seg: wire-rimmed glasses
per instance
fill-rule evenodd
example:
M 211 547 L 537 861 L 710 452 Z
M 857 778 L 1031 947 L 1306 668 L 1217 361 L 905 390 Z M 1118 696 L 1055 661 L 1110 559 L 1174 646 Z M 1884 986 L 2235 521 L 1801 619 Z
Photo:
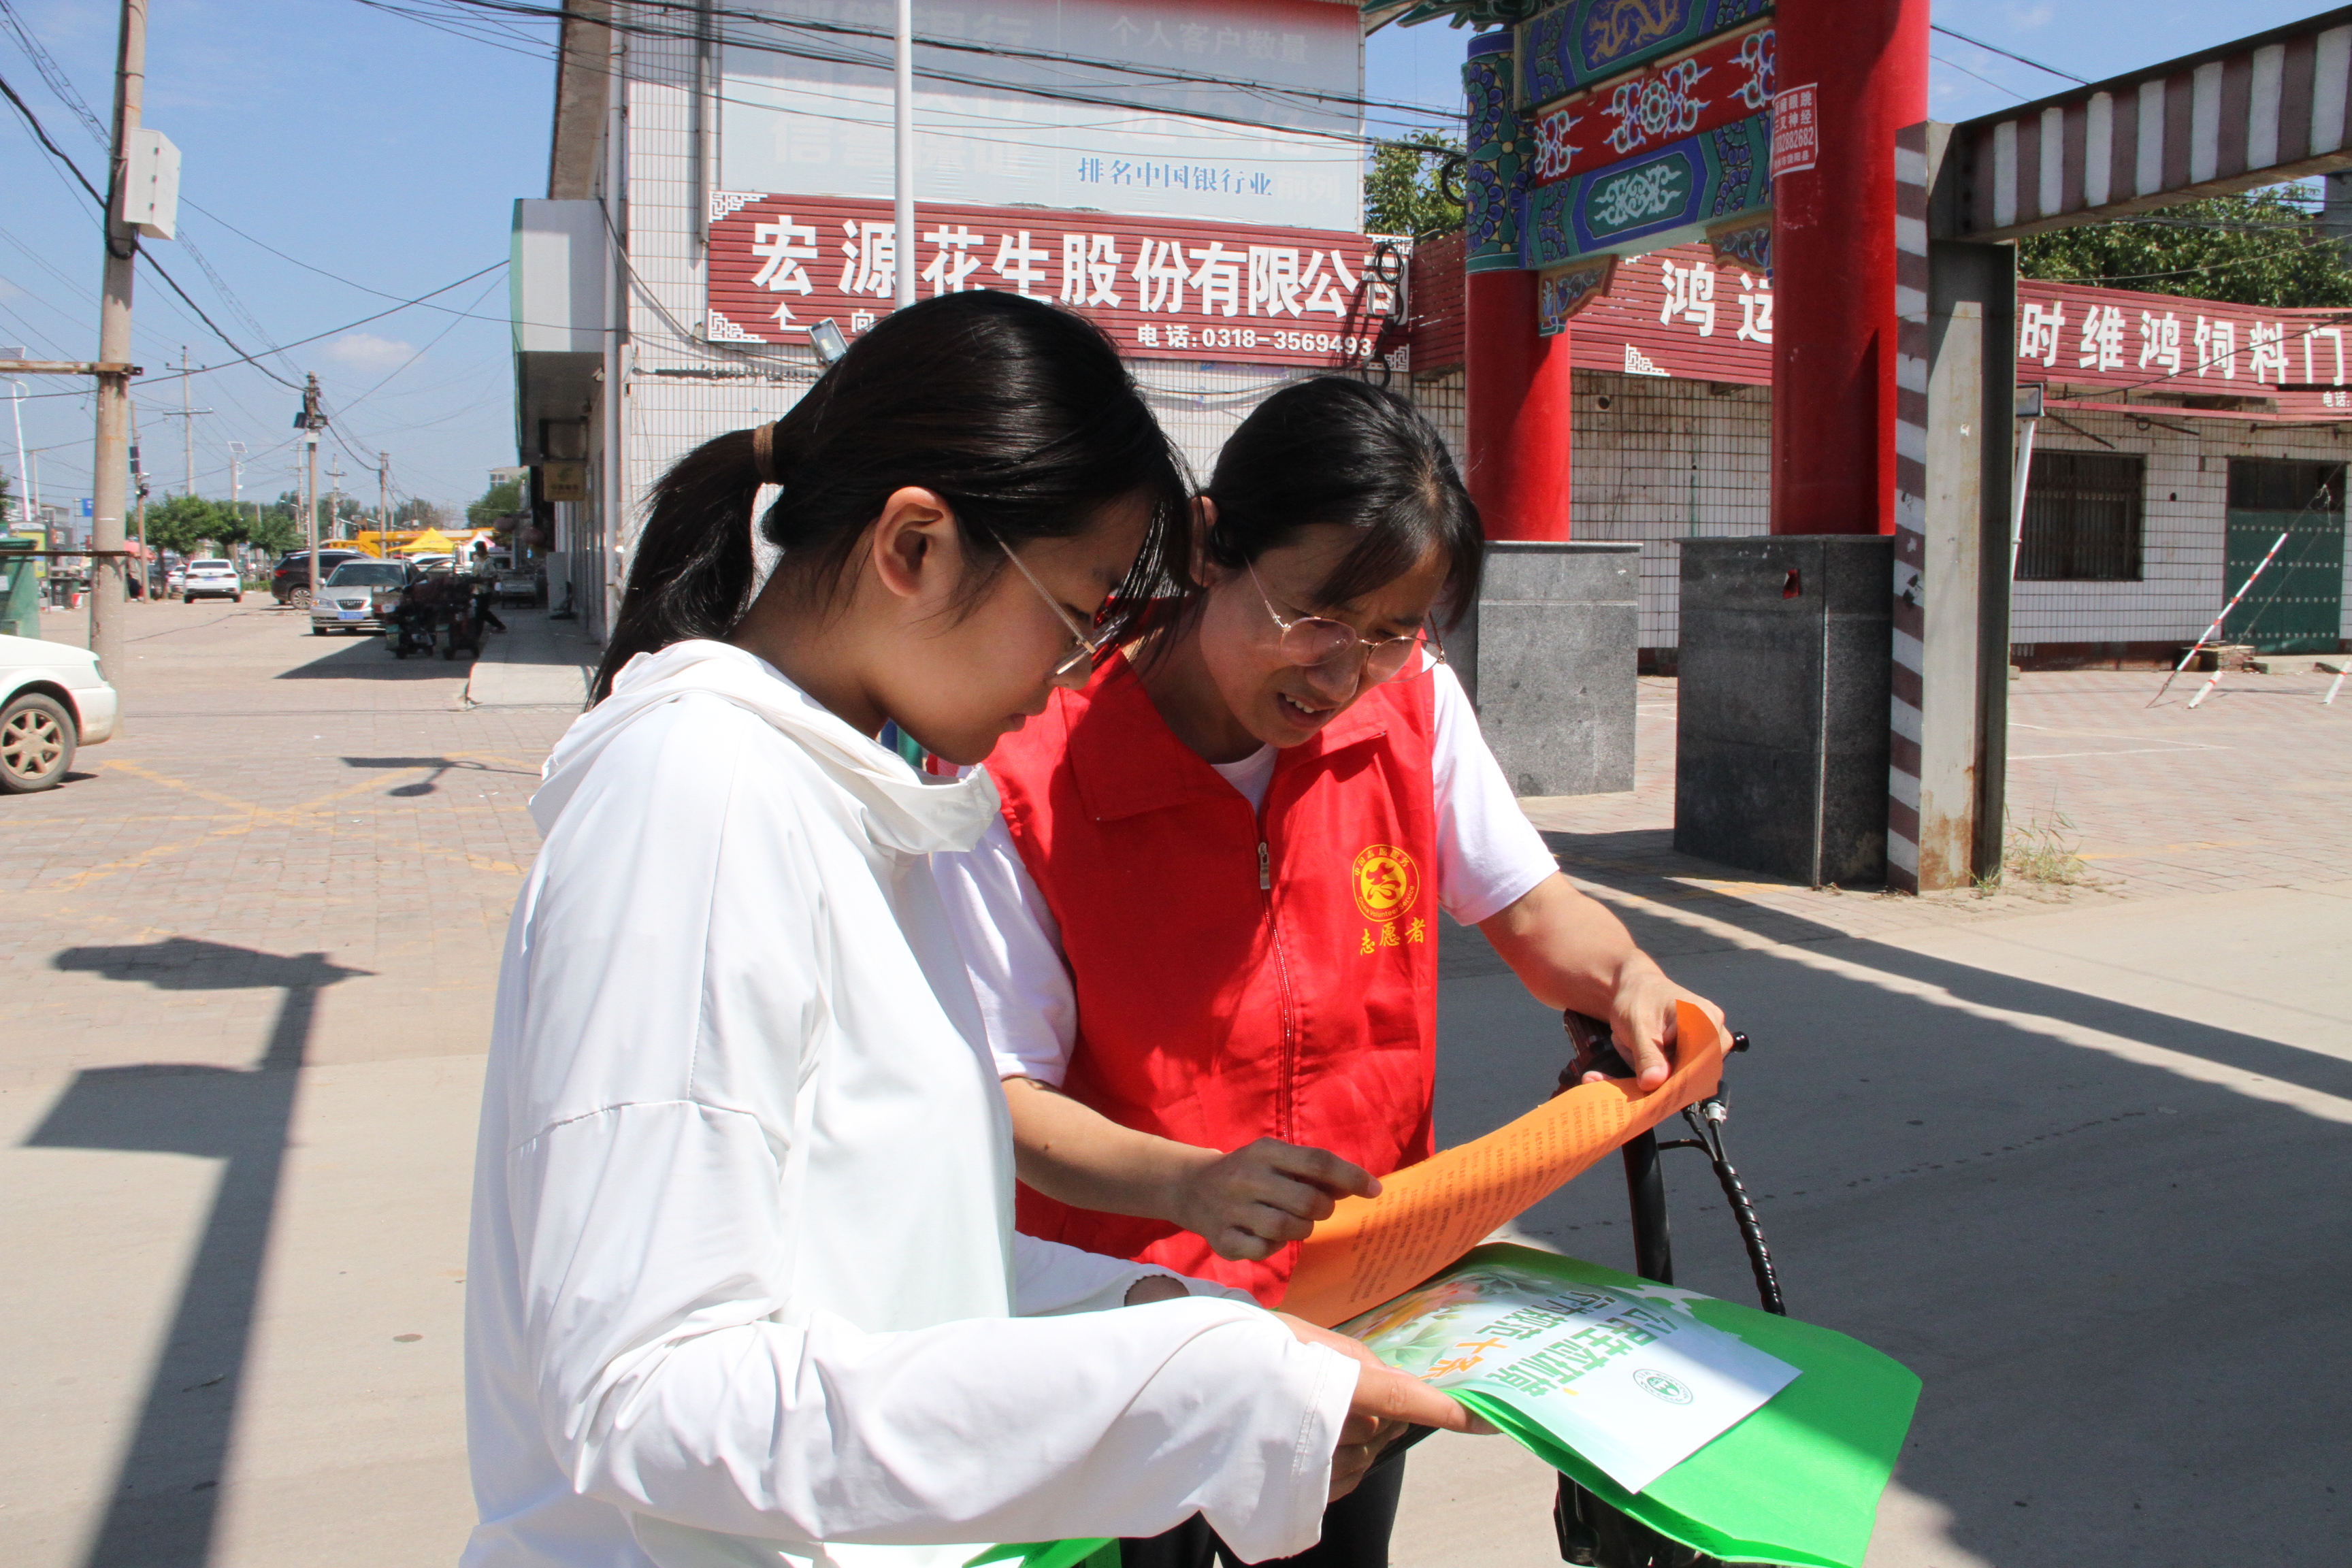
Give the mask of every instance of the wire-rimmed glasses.
M 1049 679 L 1062 679 L 1081 666 L 1097 661 L 1112 642 L 1111 633 L 1091 635 L 1059 602 L 1004 541 L 997 541 L 1007 557 L 1062 622 L 1078 645 L 1077 648 L 1054 667 Z
M 1425 634 L 1438 660 L 1443 663 L 1443 651 L 1433 628 L 1425 626 L 1406 635 L 1376 639 L 1364 638 L 1345 623 L 1307 615 L 1286 620 L 1276 608 L 1251 563 L 1244 565 L 1278 633 L 1281 653 L 1289 663 L 1319 670 L 1337 666 L 1360 652 L 1363 658 L 1362 680 L 1369 687 L 1397 678 Z

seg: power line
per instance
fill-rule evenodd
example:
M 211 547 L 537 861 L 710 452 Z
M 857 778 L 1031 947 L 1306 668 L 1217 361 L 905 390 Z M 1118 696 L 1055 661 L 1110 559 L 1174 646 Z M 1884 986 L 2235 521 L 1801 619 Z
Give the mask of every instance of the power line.
M 52 91 L 79 121 L 84 129 L 102 151 L 110 149 L 108 132 L 59 64 L 26 28 L 8 0 L 0 0 L 0 26 L 9 32 Z M 209 261 L 192 236 L 181 236 L 180 245 L 205 273 L 222 300 L 258 337 L 268 338 L 268 331 L 242 301 Z M 87 178 L 80 181 L 88 188 Z
M 1202 109 L 1139 102 L 1098 92 L 1004 80 L 932 66 L 918 73 L 931 80 L 1003 93 L 1242 127 L 1263 133 L 1268 129 L 1264 121 Z M 1450 117 L 1450 113 L 1415 105 L 1391 105 L 1352 97 L 1242 81 L 1153 72 L 1076 57 L 1046 55 L 1040 58 L 1115 73 L 1150 76 L 1168 81 L 1225 85 L 1262 98 L 1275 94 L 1326 100 L 1346 108 L 1383 107 L 1420 115 Z M 721 36 L 721 43 L 762 53 L 874 70 L 887 69 L 888 58 L 879 55 L 785 46 L 737 36 Z M 561 9 L 523 4 L 521 0 L 443 0 L 444 4 L 471 9 L 490 9 L 557 20 L 567 15 Z M 889 36 L 842 24 L 804 22 L 761 14 L 716 11 L 711 15 L 741 16 L 777 26 L 876 37 Z M 667 28 L 639 22 L 614 21 L 603 24 L 623 34 L 684 42 L 708 42 L 691 29 Z M 1385 139 L 1333 129 L 1300 127 L 1297 133 L 1363 148 L 1380 146 Z M 356 4 L 453 32 L 438 18 L 388 0 L 353 0 Z M 919 47 L 1020 57 L 1036 52 L 921 39 Z M 561 58 L 561 46 L 549 46 L 546 53 Z M 540 50 L 515 49 L 542 58 Z M 638 0 L 642 4 L 660 5 L 662 0 Z
M 1163 82 L 1230 88 L 1255 94 L 1309 100 L 1350 109 L 1378 109 L 1448 118 L 1455 111 L 1312 88 L 1281 86 L 1244 78 L 1181 71 L 1064 52 L 932 37 L 915 39 L 918 48 L 1043 63 Z M 678 14 L 697 19 L 730 20 L 801 32 L 888 41 L 895 37 L 890 29 L 677 0 L 633 0 L 633 9 Z M 440 4 L 462 9 L 553 22 L 585 19 L 565 6 L 528 0 L 439 0 Z M 721 34 L 714 40 L 760 50 L 847 64 L 887 66 L 883 57 L 807 54 Z M 704 41 L 697 26 L 659 27 L 643 22 L 613 20 L 604 23 L 614 30 L 679 40 Z M 427 17 L 392 0 L 357 0 L 360 4 L 423 22 Z M 1024 85 L 990 81 L 987 85 L 1028 91 Z M 1123 107 L 1148 107 L 1109 99 Z
M 2090 85 L 2088 79 L 1969 36 L 1939 24 L 1931 24 L 1931 29 L 1962 42 L 2025 65 L 2050 75 L 2084 86 Z
M 107 199 L 66 153 L 52 140 L 36 114 L 4 77 L 0 79 L 0 91 L 16 107 L 41 145 L 59 163 L 71 173 L 99 208 L 101 217 L 107 211 Z M 217 338 L 266 375 L 299 392 L 299 387 L 258 363 L 257 355 L 247 354 L 190 296 L 151 253 L 134 246 L 135 254 L 172 289 Z
M 49 53 L 24 24 L 9 0 L 0 0 L 0 26 L 10 34 L 54 93 L 77 116 L 102 148 L 110 141 L 106 129 Z
M 2001 93 L 2021 102 L 2027 101 L 2026 96 L 2005 85 L 1997 82 L 1977 71 L 1942 56 L 1935 55 L 1931 52 L 1931 59 L 1970 77 Z

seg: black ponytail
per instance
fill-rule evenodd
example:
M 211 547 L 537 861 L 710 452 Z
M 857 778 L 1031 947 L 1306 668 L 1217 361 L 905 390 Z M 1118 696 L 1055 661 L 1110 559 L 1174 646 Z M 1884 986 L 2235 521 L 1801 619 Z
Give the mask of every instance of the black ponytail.
M 726 637 L 750 605 L 756 571 L 749 513 L 762 479 L 761 437 L 768 447 L 765 473 L 783 492 L 758 523 L 762 538 L 783 552 L 778 565 L 816 601 L 828 599 L 889 495 L 904 486 L 930 489 L 948 503 L 968 546 L 966 595 L 974 596 L 1004 563 L 996 545 L 1079 534 L 1110 505 L 1139 497 L 1152 512 L 1145 545 L 1114 603 L 1108 628 L 1116 635 L 1154 593 L 1182 583 L 1190 540 L 1187 492 L 1179 460 L 1103 332 L 1082 318 L 1039 300 L 977 289 L 933 298 L 882 318 L 772 427 L 725 434 L 688 453 L 656 484 L 592 693 L 601 701 L 630 658 L 684 639 Z
M 1266 399 L 1247 417 L 1220 452 L 1206 494 L 1216 503 L 1216 521 L 1202 543 L 1208 562 L 1234 572 L 1314 525 L 1340 525 L 1360 530 L 1362 535 L 1313 595 L 1321 607 L 1340 606 L 1400 576 L 1434 552 L 1444 552 L 1449 567 L 1439 596 L 1451 626 L 1475 599 L 1483 567 L 1484 540 L 1479 516 L 1433 424 L 1403 395 L 1349 378 L 1326 376 L 1292 384 Z

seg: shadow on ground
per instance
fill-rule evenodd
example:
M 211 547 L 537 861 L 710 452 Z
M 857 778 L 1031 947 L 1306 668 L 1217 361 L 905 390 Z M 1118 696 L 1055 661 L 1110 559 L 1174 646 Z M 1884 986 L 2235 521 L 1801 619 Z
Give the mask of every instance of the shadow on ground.
M 1793 1312 L 1874 1342 L 1922 1373 L 1927 1386 L 1899 1479 L 1948 1510 L 1951 1543 L 2000 1568 L 2063 1568 L 2098 1559 L 2154 1568 L 2207 1568 L 2218 1556 L 2312 1564 L 2341 1560 L 2352 1452 L 2336 1391 L 2346 1366 L 2341 1304 L 2352 1292 L 2344 1217 L 2352 1141 L 2352 1064 L 2314 1050 L 1858 939 L 1717 893 L 1703 903 L 1708 917 L 1801 948 L 1693 950 L 1670 964 L 1678 980 L 1720 1002 L 1757 1047 L 1729 1067 L 1731 1150 L 1759 1203 Z M 1505 976 L 1463 963 L 1446 986 L 1441 1015 L 1441 1144 L 1473 1137 L 1539 1100 L 1567 1053 L 1559 1021 Z M 1754 1300 L 1735 1226 L 1703 1162 L 1668 1153 L 1679 1283 L 1734 1300 Z M 1523 1228 L 1550 1245 L 1621 1268 L 1632 1265 L 1623 1184 L 1612 1161 L 1525 1215 Z M 2152 1064 L 2120 1058 L 2082 1038 L 2085 1029 L 2178 1054 Z M 1635 934 L 1672 935 L 1673 921 L 1634 913 Z M 2207 1064 L 2268 1082 L 2210 1082 Z M 1447 944 L 1471 947 L 1476 933 L 1448 931 Z
M 310 639 L 320 651 L 306 662 L 280 672 L 274 679 L 281 680 L 319 679 L 419 680 L 464 679 L 472 667 L 468 659 L 445 660 L 437 655 L 406 659 L 395 658 L 388 649 L 380 632 L 358 634 L 337 633 Z
M 332 963 L 320 952 L 284 955 L 176 937 L 151 944 L 71 948 L 56 954 L 53 967 L 174 992 L 278 989 L 282 997 L 263 1058 L 245 1069 L 163 1063 L 81 1070 L 28 1140 L 26 1146 L 186 1154 L 223 1162 L 221 1177 L 131 1438 L 123 1452 L 106 1516 L 83 1561 L 92 1568 L 202 1568 L 211 1554 L 220 1482 L 244 1378 L 261 1272 L 278 1204 L 283 1159 L 298 1082 L 320 991 L 366 972 Z
M 394 757 L 345 757 L 341 760 L 348 768 L 397 771 L 432 770 L 425 778 L 392 788 L 384 793 L 393 797 L 416 797 L 436 794 L 444 776 L 453 771 L 489 773 L 535 779 L 540 775 L 533 770 L 501 767 L 471 759 L 454 759 L 443 756 Z

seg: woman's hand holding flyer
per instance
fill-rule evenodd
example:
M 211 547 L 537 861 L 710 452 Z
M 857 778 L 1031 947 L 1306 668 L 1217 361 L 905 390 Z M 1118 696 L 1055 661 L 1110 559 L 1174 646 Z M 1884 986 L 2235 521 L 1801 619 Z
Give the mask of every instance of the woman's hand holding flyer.
M 1335 1500 L 1349 1492 L 1391 1443 L 1412 1426 L 1421 1426 L 1475 1435 L 1492 1435 L 1496 1429 L 1484 1419 L 1421 1378 L 1392 1369 L 1361 1342 L 1282 1312 L 1276 1314 L 1300 1341 L 1335 1350 L 1360 1363 L 1359 1381 L 1332 1467 L 1331 1497 Z

